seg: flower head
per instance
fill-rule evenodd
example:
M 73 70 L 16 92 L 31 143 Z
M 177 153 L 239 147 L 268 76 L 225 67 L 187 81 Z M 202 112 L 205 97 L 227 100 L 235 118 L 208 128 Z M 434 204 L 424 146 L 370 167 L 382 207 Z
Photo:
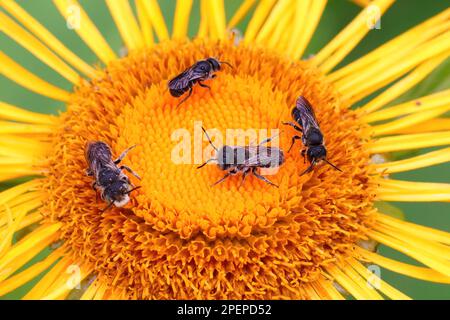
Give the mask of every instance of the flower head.
M 67 110 L 57 116 L 36 114 L 8 104 L 1 104 L 0 179 L 4 180 L 31 175 L 41 176 L 0 193 L 0 295 L 6 294 L 47 270 L 45 275 L 24 298 L 66 298 L 78 293 L 82 298 L 143 299 L 343 299 L 342 289 L 358 299 L 407 298 L 404 294 L 372 274 L 365 264 L 373 264 L 422 280 L 450 283 L 449 234 L 398 219 L 376 208 L 377 201 L 448 201 L 450 186 L 445 184 L 392 180 L 389 175 L 449 161 L 448 147 L 399 161 L 373 161 L 374 157 L 390 152 L 449 144 L 448 122 L 438 117 L 448 111 L 448 90 L 395 106 L 384 107 L 425 77 L 449 55 L 448 31 L 441 26 L 449 21 L 449 9 L 346 66 L 335 68 L 368 32 L 366 9 L 313 58 L 300 60 L 325 8 L 326 1 L 244 1 L 227 26 L 223 1 L 201 1 L 201 21 L 196 39 L 186 37 L 192 1 L 177 1 L 172 37 L 168 32 L 157 1 L 136 0 L 137 19 L 128 1 L 105 1 L 129 53 L 119 59 L 76 0 L 54 0 L 55 6 L 68 19 L 74 7 L 83 21 L 74 29 L 105 66 L 95 69 L 76 56 L 12 0 L 2 0 L 1 24 L 4 32 L 75 85 L 70 93 L 37 77 L 2 52 L 0 60 L 5 76 L 35 92 L 66 103 Z M 208 142 L 203 138 L 202 125 L 222 133 L 229 129 L 250 130 L 255 128 L 279 130 L 279 147 L 286 151 L 286 161 L 271 177 L 278 189 L 250 175 L 243 185 L 241 177 L 234 176 L 212 187 L 225 173 L 213 165 L 197 170 Z M 85 144 L 89 141 L 105 141 L 116 155 L 136 144 L 124 162 L 140 174 L 141 182 L 130 175 L 131 182 L 142 187 L 134 191 L 126 207 L 107 209 L 91 187 L 93 178 L 86 175 Z M 328 157 L 342 172 L 321 164 L 305 175 L 301 175 L 310 164 L 301 157 L 299 143 L 287 154 L 296 130 L 284 127 L 283 122 L 292 120 L 291 111 L 299 95 L 310 100 L 325 139 Z M 170 95 L 166 82 L 196 62 L 212 56 L 233 66 L 221 68 L 216 77 L 204 83 L 210 88 L 194 86 L 192 95 L 178 108 L 179 99 Z M 403 263 L 382 256 L 375 250 L 379 242 L 416 259 L 423 267 Z M 229 32 L 255 4 L 256 9 L 242 40 Z M 47 257 L 21 272 L 15 272 L 41 251 L 50 247 L 52 251 Z M 350 107 L 390 83 L 394 83 L 361 108 L 354 110 Z M 373 1 L 380 14 L 392 6 L 393 0 Z M 179 155 L 176 139 L 184 137 L 183 162 L 173 160 Z M 12 242 L 14 234 L 34 228 L 18 242 Z M 375 277 L 378 285 L 366 286 Z M 439 122 L 439 131 L 432 128 Z M 378 59 L 389 54 L 390 59 Z

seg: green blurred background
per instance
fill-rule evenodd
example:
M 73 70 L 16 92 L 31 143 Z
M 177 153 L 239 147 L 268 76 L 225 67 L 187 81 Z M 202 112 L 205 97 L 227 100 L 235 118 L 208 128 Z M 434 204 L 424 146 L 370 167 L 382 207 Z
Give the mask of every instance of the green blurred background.
M 340 65 L 344 65 L 377 47 L 388 40 L 447 8 L 448 0 L 398 0 L 382 18 L 380 30 L 373 30 Z M 74 31 L 68 29 L 65 22 L 50 0 L 19 0 L 18 3 L 48 28 L 72 50 L 85 60 L 93 64 L 100 64 L 95 55 L 87 48 Z M 306 52 L 305 57 L 318 51 L 357 15 L 361 8 L 348 0 L 330 0 L 317 30 Z M 8 80 L 2 75 L 0 79 L 1 100 L 30 110 L 55 114 L 65 109 L 64 104 L 33 93 Z M 438 229 L 450 231 L 450 205 L 442 203 L 393 203 L 403 211 L 407 220 Z M 415 299 L 450 299 L 450 286 L 415 280 L 383 269 L 381 275 L 383 279 Z M 1 50 L 28 69 L 50 82 L 71 91 L 70 84 L 2 33 L 0 36 Z M 118 53 L 123 44 L 108 10 L 103 0 L 79 0 L 114 50 Z M 450 87 L 450 63 L 449 59 L 424 81 L 398 99 L 394 103 L 411 99 Z M 450 163 L 429 168 L 393 175 L 397 179 L 417 181 L 450 182 Z M 159 0 L 169 29 L 171 28 L 176 0 Z M 199 1 L 197 0 L 191 15 L 190 36 L 195 35 L 199 22 Z M 388 248 L 381 246 L 380 250 L 382 254 L 405 262 L 414 263 L 411 259 Z M 3 298 L 14 299 L 22 297 L 41 276 Z M 242 0 L 225 0 L 228 20 L 240 4 Z M 0 184 L 0 190 L 17 183 L 17 180 Z M 246 28 L 250 15 L 237 27 L 242 31 Z M 415 152 L 390 155 L 393 158 L 402 158 Z M 34 260 L 40 259 L 45 252 Z M 416 154 L 430 150 L 424 150 Z

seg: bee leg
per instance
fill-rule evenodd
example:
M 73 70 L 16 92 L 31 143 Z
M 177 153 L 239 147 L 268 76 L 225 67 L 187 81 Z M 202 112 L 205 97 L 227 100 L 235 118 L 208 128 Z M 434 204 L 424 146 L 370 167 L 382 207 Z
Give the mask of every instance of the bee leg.
M 296 130 L 302 132 L 304 132 L 301 130 L 303 129 L 299 127 L 299 126 L 292 122 L 285 122 L 281 123 L 284 125 L 288 125 L 292 127 Z
M 116 165 L 120 163 L 131 150 L 133 149 L 138 145 L 136 145 L 129 147 L 129 148 L 122 152 L 122 153 L 115 161 L 114 159 L 114 164 L 116 164 Z
M 140 176 L 136 173 L 130 168 L 127 166 L 124 165 L 120 167 L 120 170 L 125 170 L 132 174 L 134 176 L 138 179 L 141 180 Z
M 212 187 L 216 185 L 221 183 L 228 178 L 231 174 L 229 171 L 223 178 L 219 180 L 215 183 L 210 186 Z
M 102 212 L 102 213 L 106 211 L 112 207 L 115 203 L 115 201 L 111 201 L 113 202 L 109 203 L 107 207 L 100 211 Z
M 92 188 L 95 192 L 96 198 L 96 202 L 98 202 L 98 192 L 96 188 L 97 186 L 97 182 L 94 181 L 92 184 Z
M 278 136 L 280 135 L 278 134 L 275 135 L 262 141 L 259 145 L 260 146 L 264 145 L 265 144 L 270 142 Z
M 256 169 L 255 167 L 252 171 L 253 175 L 259 179 L 275 187 L 279 188 L 279 186 L 275 184 L 263 176 L 259 174 L 256 170 Z
M 241 182 L 238 188 L 238 190 L 241 188 L 245 181 L 247 174 L 248 176 L 249 171 L 244 171 L 243 174 Z
M 290 152 L 296 141 L 296 140 L 300 140 L 302 138 L 299 136 L 293 136 L 292 138 L 292 142 L 290 147 L 288 151 L 288 153 Z
M 188 99 L 189 99 L 193 92 L 193 88 L 191 87 L 190 86 L 189 93 L 177 106 L 177 108 L 181 106 L 181 104 L 182 104 Z
M 201 81 L 198 81 L 198 83 L 200 86 L 208 89 L 211 90 L 211 87 L 202 83 Z
M 302 176 L 312 171 L 313 168 L 316 162 L 314 160 L 309 167 L 301 174 L 299 175 Z
M 304 163 L 306 164 L 306 151 L 308 150 L 304 149 L 301 151 L 301 154 L 304 159 Z

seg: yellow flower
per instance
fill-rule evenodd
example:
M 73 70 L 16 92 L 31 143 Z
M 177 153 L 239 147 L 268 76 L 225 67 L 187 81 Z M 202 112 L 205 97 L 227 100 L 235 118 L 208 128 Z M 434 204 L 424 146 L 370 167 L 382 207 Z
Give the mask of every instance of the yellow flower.
M 81 21 L 75 30 L 105 67 L 93 67 L 78 57 L 13 0 L 1 0 L 1 30 L 73 84 L 71 93 L 41 79 L 4 54 L 0 52 L 1 73 L 29 90 L 66 103 L 67 111 L 55 116 L 33 113 L 2 102 L 0 106 L 0 181 L 27 176 L 41 176 L 0 193 L 0 297 L 47 271 L 35 286 L 26 294 L 25 299 L 61 299 L 78 294 L 85 299 L 343 299 L 343 289 L 357 299 L 409 298 L 373 274 L 367 264 L 380 266 L 407 276 L 433 282 L 450 283 L 450 234 L 407 222 L 375 209 L 376 201 L 450 201 L 450 184 L 390 180 L 389 175 L 450 161 L 450 147 L 398 161 L 372 161 L 373 157 L 390 152 L 448 145 L 450 141 L 450 121 L 440 117 L 450 110 L 450 90 L 443 91 L 395 106 L 384 107 L 426 77 L 450 55 L 450 8 L 336 71 L 336 67 L 369 31 L 367 8 L 312 58 L 300 60 L 321 18 L 327 0 L 245 0 L 227 25 L 223 0 L 201 0 L 201 19 L 197 37 L 190 41 L 186 35 L 193 1 L 177 1 L 172 36 L 169 32 L 156 0 L 136 0 L 137 17 L 128 0 L 105 0 L 129 54 L 120 59 L 76 0 L 53 0 L 60 13 L 70 20 L 70 9 L 77 8 Z M 194 133 L 194 121 L 201 121 L 209 128 L 283 128 L 282 121 L 290 121 L 290 111 L 301 94 L 311 101 L 325 137 L 330 158 L 343 172 L 319 164 L 307 175 L 299 176 L 308 165 L 297 151 L 286 154 L 286 162 L 272 178 L 280 186 L 276 189 L 251 176 L 240 189 L 241 179 L 234 177 L 212 188 L 210 184 L 224 176 L 214 165 L 197 170 L 195 165 L 177 165 L 171 159 L 173 131 L 183 127 Z M 139 145 L 127 156 L 127 163 L 143 177 L 128 206 L 104 211 L 104 203 L 97 201 L 91 178 L 86 176 L 85 145 L 88 140 L 102 140 L 111 145 L 114 155 L 133 145 Z M 213 55 L 235 67 L 225 68 L 209 83 L 211 90 L 195 87 L 192 97 L 177 109 L 179 100 L 170 96 L 166 81 L 197 61 Z M 418 260 L 423 266 L 410 265 L 381 256 L 375 249 L 378 242 Z M 228 32 L 255 6 L 255 11 L 242 40 Z M 280 146 L 287 151 L 294 131 L 286 128 L 280 137 Z M 392 83 L 362 108 L 352 110 L 351 106 Z M 46 257 L 22 270 L 23 266 L 47 247 L 53 251 Z M 384 13 L 394 0 L 378 0 L 369 3 Z M 32 230 L 17 242 L 11 241 L 16 233 Z

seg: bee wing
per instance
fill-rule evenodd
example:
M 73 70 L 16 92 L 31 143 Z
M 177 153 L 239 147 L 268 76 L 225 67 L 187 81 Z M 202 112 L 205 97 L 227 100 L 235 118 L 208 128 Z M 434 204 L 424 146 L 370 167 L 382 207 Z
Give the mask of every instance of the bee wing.
M 171 80 L 169 81 L 168 85 L 170 89 L 175 90 L 181 90 L 187 87 L 189 84 L 192 72 L 192 68 L 189 68 Z
M 271 163 L 276 162 L 274 158 L 275 155 L 279 154 L 279 152 L 274 152 L 276 148 L 261 146 L 249 146 L 247 147 L 248 151 L 248 157 L 245 162 L 245 165 L 249 167 L 257 167 L 264 166 Z
M 313 109 L 311 105 L 307 99 L 305 97 L 301 96 L 302 97 L 299 97 L 296 103 L 296 107 L 300 110 L 301 114 L 302 127 L 303 127 L 304 132 L 308 132 L 311 127 L 314 127 L 320 130 L 318 122 Z

